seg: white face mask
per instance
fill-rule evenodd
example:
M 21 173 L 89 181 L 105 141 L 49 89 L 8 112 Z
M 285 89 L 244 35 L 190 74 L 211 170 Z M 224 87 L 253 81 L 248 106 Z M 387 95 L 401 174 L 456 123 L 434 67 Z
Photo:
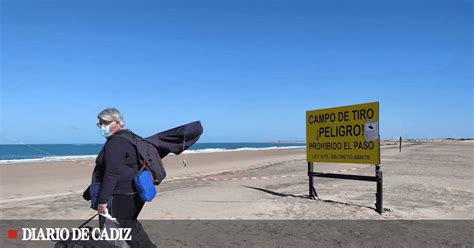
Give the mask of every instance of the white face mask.
M 109 126 L 101 125 L 100 128 L 101 135 L 105 138 L 107 138 L 111 135 L 110 134 Z

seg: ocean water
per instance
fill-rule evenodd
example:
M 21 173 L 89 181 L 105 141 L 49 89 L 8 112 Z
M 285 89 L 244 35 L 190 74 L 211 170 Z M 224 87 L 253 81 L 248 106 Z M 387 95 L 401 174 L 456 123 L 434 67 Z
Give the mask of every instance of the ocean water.
M 14 145 L 0 145 L 0 164 L 6 164 L 28 162 L 36 162 L 75 159 L 94 159 L 101 149 L 104 144 L 16 144 Z M 251 142 L 247 143 L 196 143 L 184 153 L 206 153 L 231 151 L 254 150 L 281 149 L 296 147 L 304 148 L 306 144 L 300 143 L 254 143 Z

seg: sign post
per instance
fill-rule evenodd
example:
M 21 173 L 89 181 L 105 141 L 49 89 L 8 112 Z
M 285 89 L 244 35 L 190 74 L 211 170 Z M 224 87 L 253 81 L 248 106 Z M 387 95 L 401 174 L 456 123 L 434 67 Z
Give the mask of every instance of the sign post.
M 376 211 L 382 215 L 383 209 L 383 181 L 382 172 L 380 169 L 380 146 L 379 123 L 379 102 L 368 103 L 324 109 L 308 111 L 306 113 L 306 143 L 309 183 L 309 197 L 314 199 L 317 195 L 314 185 L 314 181 L 313 177 L 323 177 L 356 180 L 369 181 L 377 182 L 376 205 Z M 314 162 L 370 164 L 375 165 L 375 176 L 349 175 L 345 174 L 323 173 L 314 171 Z
M 309 185 L 309 198 L 314 199 L 316 199 L 317 195 L 316 190 L 314 186 L 314 179 L 312 175 L 310 175 L 314 172 L 313 169 L 313 162 L 308 162 L 308 167 Z
M 401 152 L 402 144 L 402 138 L 400 135 L 399 142 L 399 152 Z
M 381 170 L 380 172 L 380 166 L 378 165 L 376 165 L 376 179 L 377 184 L 376 201 L 376 211 L 380 214 L 384 213 L 383 212 L 383 175 Z

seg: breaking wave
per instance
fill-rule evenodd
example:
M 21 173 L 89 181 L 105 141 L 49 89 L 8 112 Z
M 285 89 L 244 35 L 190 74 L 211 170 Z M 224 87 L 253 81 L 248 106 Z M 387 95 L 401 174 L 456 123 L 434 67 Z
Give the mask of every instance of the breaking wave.
M 75 156 L 49 156 L 38 158 L 18 159 L 0 160 L 0 165 L 10 164 L 29 163 L 55 162 L 60 161 L 90 160 L 95 159 L 98 155 L 77 155 Z M 208 153 L 227 152 L 250 151 L 269 150 L 286 149 L 290 149 L 305 148 L 305 146 L 272 146 L 270 147 L 255 148 L 249 147 L 245 147 L 232 149 L 220 148 L 210 148 L 190 150 L 184 151 L 183 154 L 193 154 Z

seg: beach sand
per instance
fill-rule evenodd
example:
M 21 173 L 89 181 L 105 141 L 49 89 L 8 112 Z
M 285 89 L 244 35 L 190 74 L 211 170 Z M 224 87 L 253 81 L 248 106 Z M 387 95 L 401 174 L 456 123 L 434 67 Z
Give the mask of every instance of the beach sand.
M 319 200 L 307 199 L 308 189 L 307 166 L 304 149 L 289 149 L 192 154 L 166 157 L 164 161 L 168 174 L 167 179 L 158 188 L 158 197 L 146 204 L 140 215 L 141 219 L 340 219 L 474 219 L 474 172 L 474 143 L 470 141 L 441 141 L 437 142 L 405 142 L 401 153 L 396 143 L 383 143 L 381 155 L 381 168 L 384 174 L 384 207 L 387 211 L 381 216 L 374 209 L 376 186 L 374 182 L 367 182 L 337 179 L 315 178 Z M 85 219 L 95 213 L 82 198 L 82 192 L 89 184 L 94 161 L 90 160 L 0 165 L 0 219 Z M 374 166 L 343 164 L 315 164 L 316 171 L 364 175 L 374 175 Z M 186 157 L 187 166 L 183 168 L 182 161 Z

